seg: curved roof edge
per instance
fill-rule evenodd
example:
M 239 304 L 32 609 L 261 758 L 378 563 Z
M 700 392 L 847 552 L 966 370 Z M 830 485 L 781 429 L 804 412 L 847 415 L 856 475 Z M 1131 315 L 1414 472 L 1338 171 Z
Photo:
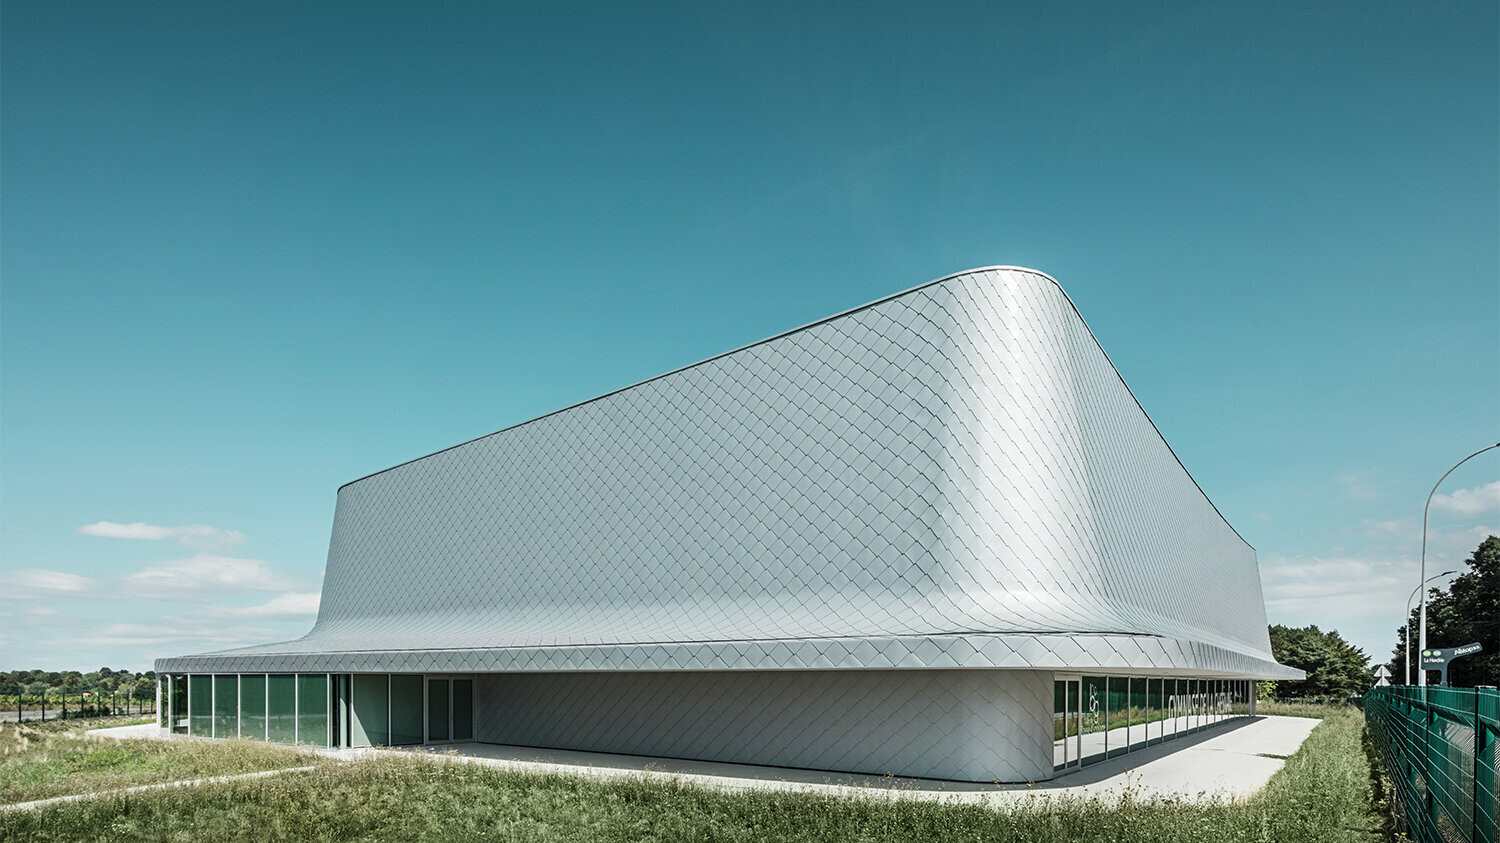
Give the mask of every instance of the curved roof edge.
M 275 645 L 159 659 L 153 664 L 158 673 L 281 672 L 501 672 L 791 670 L 1012 669 L 1121 674 L 1142 672 L 1266 679 L 1302 679 L 1304 673 L 1265 657 L 1180 638 L 1122 633 L 1084 634 L 1030 633 L 1026 634 L 963 634 L 807 639 L 783 639 L 639 645 L 580 645 L 469 649 L 338 649 L 299 653 L 275 652 Z
M 1224 516 L 1184 464 L 1132 390 L 1066 290 L 1055 278 L 1042 271 L 1018 265 L 990 265 L 967 269 L 942 276 L 796 327 L 635 382 L 499 429 L 365 475 L 340 485 L 338 490 L 402 467 L 535 422 L 669 376 L 811 328 L 958 277 L 989 271 L 1012 271 L 1028 273 L 1045 279 L 1053 284 L 1072 308 L 1124 387 L 1187 477 L 1224 523 L 1248 548 L 1255 549 Z

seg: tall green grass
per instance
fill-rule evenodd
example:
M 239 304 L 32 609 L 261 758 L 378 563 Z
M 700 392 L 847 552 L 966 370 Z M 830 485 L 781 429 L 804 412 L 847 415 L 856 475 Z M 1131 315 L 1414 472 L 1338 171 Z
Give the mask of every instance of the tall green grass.
M 143 739 L 123 740 L 87 735 L 88 728 L 136 723 L 134 718 L 115 718 L 109 722 L 58 721 L 0 725 L 0 805 L 65 795 L 94 792 L 137 785 L 273 769 L 313 763 L 305 751 L 250 741 L 164 741 Z
M 1107 801 L 1039 797 L 999 807 L 937 803 L 879 795 L 857 798 L 769 791 L 725 792 L 679 783 L 637 779 L 604 781 L 563 776 L 523 774 L 474 765 L 399 756 L 324 766 L 316 771 L 195 788 L 117 797 L 0 816 L 0 836 L 7 840 L 148 839 L 284 840 L 733 841 L 768 843 L 775 841 L 1165 841 L 1255 841 L 1259 843 L 1336 843 L 1379 840 L 1379 819 L 1372 813 L 1370 771 L 1361 744 L 1363 722 L 1356 709 L 1331 709 L 1303 746 L 1259 795 L 1243 801 L 1204 805 L 1181 799 L 1145 799 L 1132 795 Z

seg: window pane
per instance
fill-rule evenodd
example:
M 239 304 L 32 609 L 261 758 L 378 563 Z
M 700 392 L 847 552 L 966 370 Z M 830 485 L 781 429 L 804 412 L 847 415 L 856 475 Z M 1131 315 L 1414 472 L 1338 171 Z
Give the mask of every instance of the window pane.
M 353 691 L 352 746 L 389 745 L 388 723 L 388 676 L 384 674 L 355 674 L 353 678 Z
M 262 674 L 249 674 L 241 676 L 241 714 L 240 733 L 242 737 L 264 740 L 266 729 L 266 677 Z
M 213 724 L 213 701 L 211 675 L 191 675 L 188 677 L 189 697 L 190 735 L 211 737 Z
M 312 674 L 310 675 L 298 675 L 298 728 L 297 741 L 302 744 L 311 744 L 321 746 L 328 746 L 328 720 L 329 698 L 327 674 Z
M 188 684 L 186 675 L 171 675 L 170 680 L 171 700 L 170 727 L 173 732 L 180 733 L 186 733 L 188 729 Z
M 1107 693 L 1106 698 L 1109 729 L 1106 737 L 1108 756 L 1112 757 L 1126 752 L 1128 748 L 1127 717 L 1128 713 L 1127 709 L 1128 695 L 1126 691 L 1128 679 L 1121 677 L 1107 677 Z
M 1177 698 L 1174 710 L 1174 734 L 1180 735 L 1186 732 L 1188 728 L 1187 722 L 1188 702 L 1188 682 L 1184 679 L 1176 679 L 1176 688 Z
M 214 687 L 214 737 L 238 737 L 238 683 L 236 675 L 216 675 Z
M 452 688 L 453 698 L 453 740 L 472 740 L 473 730 L 472 714 L 473 704 L 473 687 L 472 680 L 466 679 L 454 679 Z
M 347 732 L 348 675 L 336 674 L 333 678 L 333 704 L 331 712 L 332 721 L 330 730 L 333 736 L 333 746 L 348 746 Z
M 291 675 L 270 675 L 267 680 L 269 696 L 268 713 L 269 740 L 292 744 L 295 740 L 296 713 L 295 704 L 295 677 Z
M 1080 763 L 1079 746 L 1079 729 L 1080 683 L 1074 679 L 1066 680 L 1066 713 L 1065 717 L 1066 765 L 1071 768 L 1076 768 Z
M 428 692 L 428 739 L 434 741 L 445 741 L 449 739 L 449 691 L 450 681 L 446 679 L 429 679 L 427 683 Z
M 1083 735 L 1081 752 L 1083 763 L 1092 763 L 1103 758 L 1105 754 L 1105 742 L 1108 725 L 1105 715 L 1106 703 L 1105 677 L 1083 677 L 1082 729 Z
M 1151 744 L 1160 743 L 1164 738 L 1164 729 L 1166 718 L 1162 678 L 1148 679 L 1148 695 L 1150 714 L 1148 739 Z
M 423 715 L 422 686 L 423 678 L 419 675 L 397 675 L 393 674 L 390 679 L 391 729 L 391 744 L 396 745 L 420 744 L 423 737 Z
M 1145 745 L 1146 721 L 1149 714 L 1149 708 L 1145 679 L 1132 677 L 1129 682 L 1130 725 L 1129 742 L 1130 750 L 1134 751 Z
M 1054 741 L 1054 770 L 1060 770 L 1066 765 L 1066 758 L 1067 682 L 1054 680 L 1054 689 L 1053 735 Z

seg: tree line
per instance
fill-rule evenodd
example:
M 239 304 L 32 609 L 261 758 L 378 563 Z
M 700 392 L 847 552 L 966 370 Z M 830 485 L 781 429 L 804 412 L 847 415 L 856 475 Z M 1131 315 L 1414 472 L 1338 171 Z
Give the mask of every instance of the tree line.
M 49 671 L 37 669 L 0 672 L 0 694 L 12 696 L 40 697 L 44 695 L 91 693 L 118 694 L 138 700 L 153 700 L 156 692 L 156 673 L 148 670 L 142 673 L 102 667 L 98 670 L 85 673 L 77 671 Z
M 1483 651 L 1451 662 L 1448 681 L 1453 687 L 1500 686 L 1500 537 L 1488 536 L 1464 563 L 1467 569 L 1446 587 L 1428 590 L 1428 648 L 1452 647 L 1479 642 Z M 1268 628 L 1273 655 L 1279 663 L 1306 671 L 1305 680 L 1285 680 L 1259 683 L 1261 697 L 1346 697 L 1363 693 L 1375 683 L 1367 653 L 1343 639 L 1337 631 L 1322 631 L 1315 625 L 1295 628 L 1275 624 Z M 1406 682 L 1406 626 L 1399 628 L 1393 655 L 1388 664 L 1392 684 Z M 1414 608 L 1409 618 L 1413 639 L 1417 635 L 1419 608 Z M 1417 640 L 1412 645 L 1414 661 L 1420 658 Z
M 1427 641 L 1429 649 L 1446 648 L 1478 642 L 1484 647 L 1481 652 L 1454 660 L 1449 667 L 1449 684 L 1455 687 L 1500 686 L 1500 537 L 1491 535 L 1481 542 L 1465 564 L 1467 570 L 1453 580 L 1446 589 L 1434 588 L 1429 590 L 1427 601 Z M 1396 643 L 1389 666 L 1392 682 L 1405 682 L 1407 626 L 1403 625 L 1396 633 Z M 1409 620 L 1414 671 L 1420 663 L 1419 606 L 1412 610 Z M 1443 567 L 1429 563 L 1429 570 Z M 1429 681 L 1436 681 L 1436 675 L 1429 675 Z

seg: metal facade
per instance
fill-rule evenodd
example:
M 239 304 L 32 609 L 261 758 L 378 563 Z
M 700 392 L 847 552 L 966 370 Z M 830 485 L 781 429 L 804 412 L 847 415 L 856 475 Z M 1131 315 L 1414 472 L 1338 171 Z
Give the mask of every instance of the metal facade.
M 1219 514 L 1168 448 L 1055 280 L 1035 271 L 997 266 L 949 276 L 819 322 L 355 481 L 340 488 L 319 617 L 306 637 L 285 643 L 158 660 L 158 672 L 311 671 L 720 671 L 779 669 L 998 668 L 1296 678 L 1302 674 L 1272 661 L 1255 553 Z
M 969 781 L 1037 781 L 1052 778 L 1052 678 L 1046 672 L 975 670 L 903 671 L 846 671 L 594 672 L 495 674 L 479 677 L 480 717 L 475 738 L 488 743 L 714 760 L 726 762 Z

